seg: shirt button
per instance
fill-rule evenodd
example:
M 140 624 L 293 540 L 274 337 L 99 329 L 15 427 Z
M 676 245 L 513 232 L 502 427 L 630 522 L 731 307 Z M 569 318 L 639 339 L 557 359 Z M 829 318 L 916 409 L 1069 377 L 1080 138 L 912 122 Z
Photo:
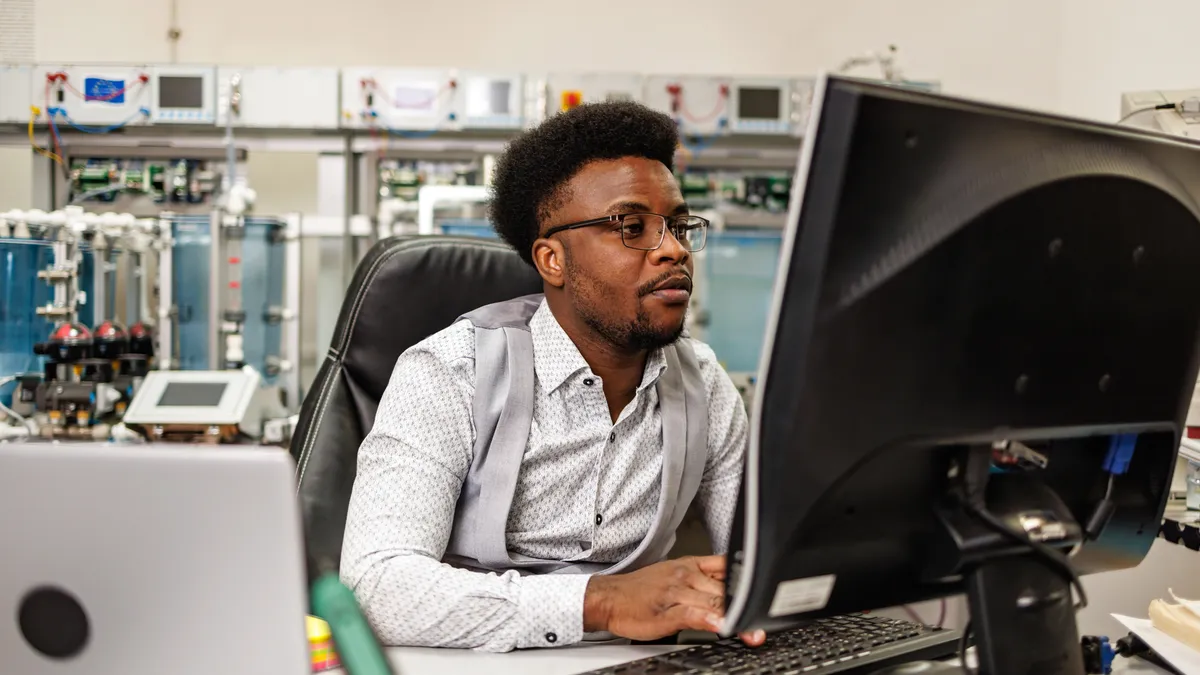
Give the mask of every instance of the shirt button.
M 583 381 L 584 385 L 590 387 L 594 385 L 596 381 L 592 378 L 585 378 Z
M 601 525 L 603 519 L 601 514 L 597 513 L 595 517 L 595 523 L 597 526 Z
M 557 642 L 557 635 L 553 632 L 547 632 L 544 637 L 547 642 L 552 644 Z
M 613 433 L 610 433 L 609 441 L 610 443 L 615 442 L 616 437 L 615 432 L 611 432 Z

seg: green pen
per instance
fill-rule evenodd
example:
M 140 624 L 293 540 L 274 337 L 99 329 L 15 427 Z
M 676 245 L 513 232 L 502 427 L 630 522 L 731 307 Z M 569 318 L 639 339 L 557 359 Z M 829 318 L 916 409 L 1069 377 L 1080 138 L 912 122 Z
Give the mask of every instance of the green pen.
M 371 627 L 359 607 L 352 591 L 340 582 L 337 572 L 331 571 L 332 565 L 322 565 L 323 573 L 313 582 L 310 601 L 313 614 L 328 622 L 339 659 L 348 675 L 395 675 Z

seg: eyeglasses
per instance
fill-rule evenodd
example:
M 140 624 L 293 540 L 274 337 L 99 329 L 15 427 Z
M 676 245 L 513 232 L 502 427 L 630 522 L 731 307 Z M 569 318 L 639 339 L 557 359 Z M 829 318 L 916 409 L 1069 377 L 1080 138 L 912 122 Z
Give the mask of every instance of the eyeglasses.
M 610 224 L 614 226 L 614 231 L 619 229 L 623 245 L 634 250 L 652 251 L 660 248 L 665 239 L 665 233 L 669 229 L 672 235 L 684 249 L 690 252 L 696 252 L 704 249 L 709 221 L 702 217 L 691 215 L 667 216 L 648 213 L 631 213 L 614 215 L 554 227 L 549 229 L 544 236 L 549 237 L 559 232 L 598 225 Z

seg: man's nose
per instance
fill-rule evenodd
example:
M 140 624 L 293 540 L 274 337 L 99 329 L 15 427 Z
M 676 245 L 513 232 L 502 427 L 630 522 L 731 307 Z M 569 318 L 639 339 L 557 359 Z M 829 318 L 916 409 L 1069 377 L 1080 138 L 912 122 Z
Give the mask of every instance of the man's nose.
M 668 227 L 663 236 L 662 244 L 656 249 L 650 252 L 652 263 L 657 264 L 671 263 L 684 264 L 690 259 L 690 253 L 686 247 L 676 238 Z

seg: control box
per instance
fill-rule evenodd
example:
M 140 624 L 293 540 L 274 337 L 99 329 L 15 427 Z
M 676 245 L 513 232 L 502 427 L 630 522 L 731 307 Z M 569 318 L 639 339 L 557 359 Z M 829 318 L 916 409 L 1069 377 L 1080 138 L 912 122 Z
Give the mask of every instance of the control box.
M 32 100 L 30 95 L 33 66 L 21 65 L 0 65 L 0 123 L 26 123 L 30 120 Z
M 55 125 L 64 128 L 73 127 L 91 131 L 109 131 L 128 125 L 143 125 L 149 122 L 154 102 L 151 69 L 147 66 L 79 66 L 50 64 L 35 66 L 30 79 L 30 104 L 41 109 L 42 113 L 36 122 L 47 125 L 52 115 Z
M 216 117 L 215 68 L 202 66 L 172 66 L 153 66 L 151 73 L 151 118 L 154 123 L 207 125 L 214 124 Z
M 468 71 L 459 75 L 459 85 L 455 89 L 455 99 L 453 108 L 461 114 L 463 127 L 477 129 L 521 129 L 524 123 L 525 88 L 523 75 L 513 73 L 503 74 Z
M 570 109 L 584 103 L 624 100 L 642 102 L 644 98 L 643 85 L 643 76 L 635 74 L 601 73 L 551 73 L 546 78 L 544 89 L 546 93 L 544 115 L 547 116 Z
M 747 79 L 734 79 L 731 89 L 730 113 L 730 128 L 734 133 L 751 134 L 788 135 L 792 129 L 792 108 L 791 87 L 788 80 L 763 78 Z
M 716 136 L 728 133 L 732 122 L 733 104 L 732 79 L 727 77 L 699 76 L 652 76 L 647 78 L 645 89 L 645 104 L 671 116 L 678 123 L 681 134 L 689 136 Z
M 429 131 L 456 129 L 461 127 L 460 115 L 454 106 L 457 97 L 458 81 L 453 71 L 446 69 L 389 69 L 347 68 L 342 70 L 341 102 L 342 128 L 375 129 L 382 132 Z
M 335 68 L 295 68 L 240 66 L 223 66 L 217 69 L 217 126 L 225 126 L 227 112 L 233 107 L 233 127 L 256 128 L 336 129 L 339 125 L 339 71 Z

